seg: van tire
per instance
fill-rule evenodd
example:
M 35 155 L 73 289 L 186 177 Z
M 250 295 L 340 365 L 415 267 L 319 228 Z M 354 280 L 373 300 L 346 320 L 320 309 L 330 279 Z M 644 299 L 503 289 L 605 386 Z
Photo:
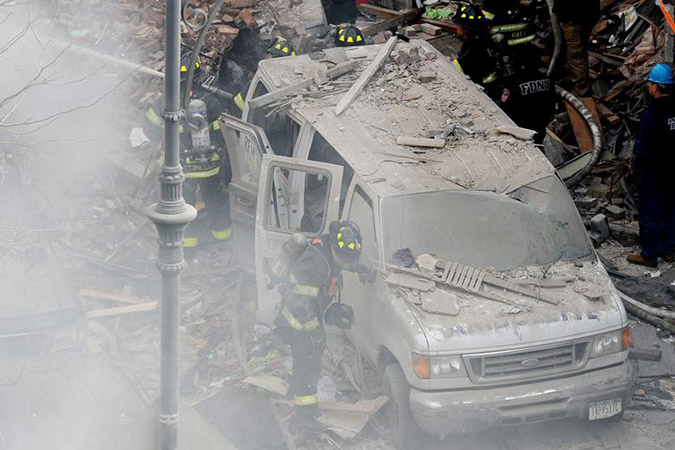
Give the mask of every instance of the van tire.
M 410 386 L 399 364 L 395 363 L 387 366 L 384 371 L 383 382 L 385 393 L 389 398 L 389 402 L 384 407 L 384 413 L 388 420 L 388 424 L 391 428 L 390 433 L 391 438 L 396 447 L 400 449 L 408 449 L 416 442 L 421 435 L 421 430 L 413 419 L 410 409 L 409 400 Z

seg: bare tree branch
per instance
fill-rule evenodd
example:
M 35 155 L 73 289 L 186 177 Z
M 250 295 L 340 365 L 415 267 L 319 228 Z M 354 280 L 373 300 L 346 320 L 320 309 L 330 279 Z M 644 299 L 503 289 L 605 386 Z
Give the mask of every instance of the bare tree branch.
M 56 138 L 39 141 L 35 141 L 23 143 L 19 139 L 12 141 L 4 141 L 0 140 L 0 144 L 5 145 L 20 146 L 27 147 L 43 145 L 48 143 L 67 142 L 85 143 L 99 140 L 112 132 L 119 125 L 120 121 L 116 121 L 108 130 L 101 134 L 87 138 L 74 138 L 70 137 L 66 138 Z M 25 136 L 30 133 L 19 134 L 11 133 L 19 138 Z
M 27 33 L 31 27 L 34 22 L 37 21 L 37 18 L 31 21 L 16 35 L 5 45 L 2 47 L 0 47 L 0 55 L 5 53 L 7 51 Z
M 36 75 L 29 81 L 20 90 L 13 94 L 0 101 L 0 108 L 1 108 L 11 101 L 14 98 L 20 95 L 32 87 L 41 84 L 45 84 L 45 83 L 37 81 L 42 75 L 45 71 L 55 64 L 61 56 L 69 47 L 67 47 L 61 51 L 45 66 L 41 66 Z M 4 119 L 0 124 L 4 123 Z
M 20 123 L 6 124 L 4 123 L 0 124 L 3 128 L 17 127 L 41 124 L 45 126 L 62 117 L 68 114 L 76 111 L 93 107 L 112 94 L 120 86 L 136 72 L 132 71 L 123 78 L 109 90 L 97 99 L 91 103 L 77 106 L 64 111 L 61 111 L 40 119 L 32 120 L 27 120 Z

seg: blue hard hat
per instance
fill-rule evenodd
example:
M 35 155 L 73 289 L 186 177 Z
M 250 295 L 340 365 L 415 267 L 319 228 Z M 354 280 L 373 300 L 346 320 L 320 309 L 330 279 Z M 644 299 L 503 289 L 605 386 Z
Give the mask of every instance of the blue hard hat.
M 654 66 L 651 70 L 648 77 L 648 81 L 659 84 L 675 84 L 675 79 L 673 73 L 673 69 L 668 65 L 664 63 L 659 63 Z

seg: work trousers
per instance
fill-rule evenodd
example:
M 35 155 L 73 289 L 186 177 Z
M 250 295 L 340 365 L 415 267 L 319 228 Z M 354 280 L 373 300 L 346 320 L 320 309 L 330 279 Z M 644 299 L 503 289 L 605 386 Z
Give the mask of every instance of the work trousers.
M 675 182 L 671 180 L 665 180 L 665 176 L 659 177 L 644 171 L 640 176 L 638 184 L 638 205 L 641 251 L 641 256 L 648 261 L 656 261 L 660 255 L 675 253 Z
M 590 36 L 592 25 L 565 23 L 560 23 L 566 45 L 566 60 L 573 84 L 573 93 L 579 97 L 586 97 L 590 96 L 589 62 L 588 48 L 587 47 Z
M 312 330 L 288 330 L 288 340 L 290 344 L 292 356 L 292 373 L 290 383 L 290 388 L 295 398 L 296 406 L 300 412 L 307 412 L 311 414 L 318 414 L 317 384 L 320 377 L 322 365 L 322 357 L 326 344 L 326 335 L 324 327 L 322 325 Z
M 196 220 L 189 224 L 185 234 L 186 239 L 202 237 L 203 238 L 210 233 L 218 241 L 224 232 L 228 238 L 231 231 L 231 225 L 229 199 L 229 195 L 224 185 L 222 185 L 220 174 L 206 178 L 186 179 L 183 188 L 183 195 L 186 202 L 195 207 L 197 200 L 197 192 L 198 188 L 205 205 L 205 212 L 200 212 Z

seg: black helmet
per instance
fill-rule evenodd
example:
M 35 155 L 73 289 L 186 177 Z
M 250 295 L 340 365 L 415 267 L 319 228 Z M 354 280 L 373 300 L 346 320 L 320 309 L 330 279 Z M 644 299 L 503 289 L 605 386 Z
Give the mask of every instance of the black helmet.
M 487 21 L 483 12 L 479 6 L 475 4 L 470 3 L 468 4 L 462 4 L 458 9 L 454 17 L 454 22 L 464 28 L 471 30 L 480 31 L 486 29 L 487 25 Z
M 358 226 L 354 222 L 348 221 L 333 221 L 329 227 L 329 242 L 331 247 L 337 256 L 345 262 L 352 263 L 357 262 L 360 256 L 362 248 L 362 237 Z
M 180 73 L 181 71 L 180 77 L 181 81 L 187 80 L 188 70 L 192 56 L 190 53 L 186 53 L 181 56 L 180 67 Z M 200 58 L 198 55 L 195 65 L 194 77 L 197 78 L 201 72 L 201 63 Z
M 277 37 L 266 51 L 274 57 L 293 56 L 297 55 L 292 45 L 287 40 L 282 37 Z
M 359 46 L 365 44 L 365 39 L 360 29 L 352 25 L 345 26 L 338 26 L 335 33 L 335 44 L 338 46 Z

